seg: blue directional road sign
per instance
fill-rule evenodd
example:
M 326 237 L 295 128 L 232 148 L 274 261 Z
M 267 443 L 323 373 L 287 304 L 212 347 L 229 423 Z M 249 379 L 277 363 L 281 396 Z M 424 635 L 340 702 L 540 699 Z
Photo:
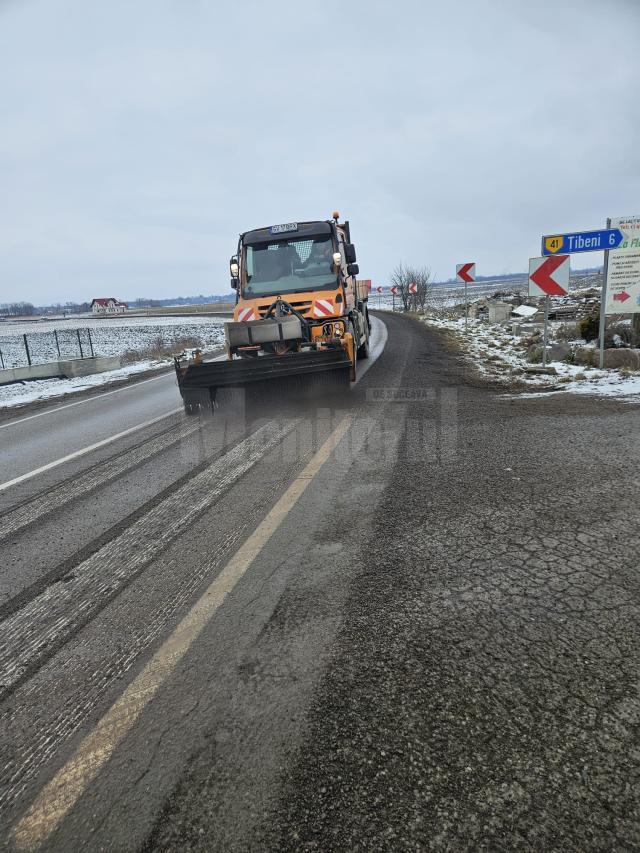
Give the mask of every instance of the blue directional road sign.
M 607 250 L 618 248 L 625 238 L 625 234 L 618 228 L 613 228 L 594 231 L 580 232 L 566 234 L 546 236 L 542 237 L 542 255 L 569 254 L 574 253 Z

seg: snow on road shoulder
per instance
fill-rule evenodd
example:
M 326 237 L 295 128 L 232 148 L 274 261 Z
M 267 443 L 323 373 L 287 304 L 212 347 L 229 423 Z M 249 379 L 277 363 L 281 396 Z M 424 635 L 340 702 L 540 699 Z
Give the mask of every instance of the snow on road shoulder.
M 523 337 L 511 333 L 506 327 L 488 324 L 483 320 L 469 319 L 466 331 L 464 319 L 448 319 L 424 317 L 424 322 L 428 325 L 451 333 L 480 373 L 493 381 L 509 386 L 519 383 L 521 396 L 547 395 L 551 389 L 570 393 L 614 397 L 637 402 L 640 397 L 640 373 L 614 369 L 600 370 L 587 366 L 570 364 L 560 361 L 551 361 L 547 365 L 555 369 L 555 375 L 527 374 L 525 369 L 531 366 L 526 358 L 527 345 Z
M 98 386 L 104 385 L 127 378 L 138 373 L 168 366 L 169 362 L 164 362 L 156 360 L 146 360 L 118 369 L 81 377 L 66 379 L 48 379 L 19 382 L 0 386 L 0 411 L 18 406 L 63 396 Z

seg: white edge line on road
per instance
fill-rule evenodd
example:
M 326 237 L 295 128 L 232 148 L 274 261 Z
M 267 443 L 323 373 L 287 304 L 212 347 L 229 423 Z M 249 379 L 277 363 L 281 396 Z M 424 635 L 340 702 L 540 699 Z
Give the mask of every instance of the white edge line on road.
M 123 391 L 132 389 L 144 384 L 164 378 L 172 375 L 171 369 L 167 366 L 159 375 L 133 382 L 118 388 L 88 397 L 31 415 L 8 422 L 0 425 L 0 430 L 6 428 L 21 424 L 27 421 L 57 412 L 86 403 Z M 221 360 L 227 358 L 224 352 L 211 360 L 215 361 Z
M 0 491 L 3 491 L 15 485 L 25 481 L 58 466 L 109 444 L 117 440 L 144 428 L 152 425 L 170 416 L 182 411 L 182 406 L 171 410 L 157 417 L 127 429 L 93 444 L 80 449 L 31 471 L 15 478 L 4 483 L 0 484 Z
M 356 383 L 362 379 L 366 373 L 373 365 L 383 352 L 388 336 L 388 331 L 384 322 L 376 317 L 372 317 L 371 353 L 368 359 L 358 362 L 358 374 L 356 379 Z
M 293 481 L 255 530 L 241 546 L 141 671 L 81 742 L 76 751 L 44 787 L 12 831 L 13 839 L 18 850 L 35 850 L 53 833 L 112 756 L 114 750 L 136 723 L 142 712 L 174 670 L 228 596 L 245 574 L 334 451 L 353 423 L 353 417 L 348 415 L 343 418 L 302 471 Z
M 55 413 L 60 411 L 99 399 L 125 390 L 129 390 L 143 384 L 161 379 L 171 375 L 169 370 L 165 370 L 160 375 L 149 378 L 128 384 L 118 388 L 59 406 L 55 408 L 44 411 L 8 422 L 4 424 L 0 425 L 0 429 L 6 428 L 18 425 L 30 420 Z

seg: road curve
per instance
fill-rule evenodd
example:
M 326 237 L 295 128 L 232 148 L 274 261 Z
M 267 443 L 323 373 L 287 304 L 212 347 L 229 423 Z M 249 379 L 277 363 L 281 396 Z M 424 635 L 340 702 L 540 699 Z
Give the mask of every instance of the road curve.
M 316 399 L 302 406 L 280 399 L 268 410 L 235 409 L 192 420 L 177 412 L 21 482 L 0 493 L 0 837 L 7 850 L 163 851 L 633 849 L 640 845 L 639 748 L 640 593 L 634 556 L 640 550 L 637 406 L 558 395 L 532 401 L 501 397 L 480 382 L 441 338 L 406 316 L 379 315 L 376 356 L 348 397 Z M 25 447 L 45 447 L 46 424 L 56 443 L 78 415 L 88 432 L 71 425 L 66 453 L 135 426 L 112 405 L 133 390 L 109 399 L 24 422 Z M 137 391 L 148 420 L 167 413 L 176 400 L 176 388 L 160 380 Z M 25 470 L 15 449 L 12 476 Z M 100 411 L 112 430 L 101 431 Z M 43 449 L 36 462 L 53 461 Z

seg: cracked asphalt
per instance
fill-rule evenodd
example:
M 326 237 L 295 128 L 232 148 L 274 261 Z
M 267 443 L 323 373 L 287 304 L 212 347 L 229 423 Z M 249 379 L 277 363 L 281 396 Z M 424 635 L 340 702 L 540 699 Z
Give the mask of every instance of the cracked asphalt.
M 257 463 L 239 476 L 144 568 L 92 604 L 91 616 L 47 654 L 41 650 L 33 671 L 0 705 L 1 821 L 8 850 L 16 847 L 13 829 L 46 783 L 66 761 L 241 544 L 255 529 L 346 413 L 354 419 L 346 439 L 330 458 L 94 779 L 40 847 L 51 850 L 575 851 L 640 850 L 640 506 L 638 405 L 559 394 L 533 399 L 506 397 L 480 380 L 445 340 L 413 319 L 385 315 L 388 337 L 384 351 L 340 410 L 320 407 L 284 424 L 282 446 L 269 445 Z M 70 486 L 61 470 L 48 510 L 41 495 L 28 493 L 21 527 L 2 544 L 12 578 L 0 632 L 59 581 L 58 562 L 73 574 L 148 511 L 162 518 L 162 497 L 189 481 L 186 475 L 232 451 L 241 435 L 220 437 L 210 424 L 180 440 L 149 434 L 150 450 L 134 448 L 137 468 L 127 474 L 127 501 L 118 514 L 119 473 L 100 486 L 83 471 L 68 472 L 81 483 Z M 53 531 L 74 512 L 78 556 L 74 570 L 74 544 Z M 54 544 L 47 555 L 38 551 L 47 533 Z M 90 519 L 109 519 L 92 535 Z M 29 578 L 19 583 L 21 561 Z M 72 507 L 60 495 L 74 495 Z

